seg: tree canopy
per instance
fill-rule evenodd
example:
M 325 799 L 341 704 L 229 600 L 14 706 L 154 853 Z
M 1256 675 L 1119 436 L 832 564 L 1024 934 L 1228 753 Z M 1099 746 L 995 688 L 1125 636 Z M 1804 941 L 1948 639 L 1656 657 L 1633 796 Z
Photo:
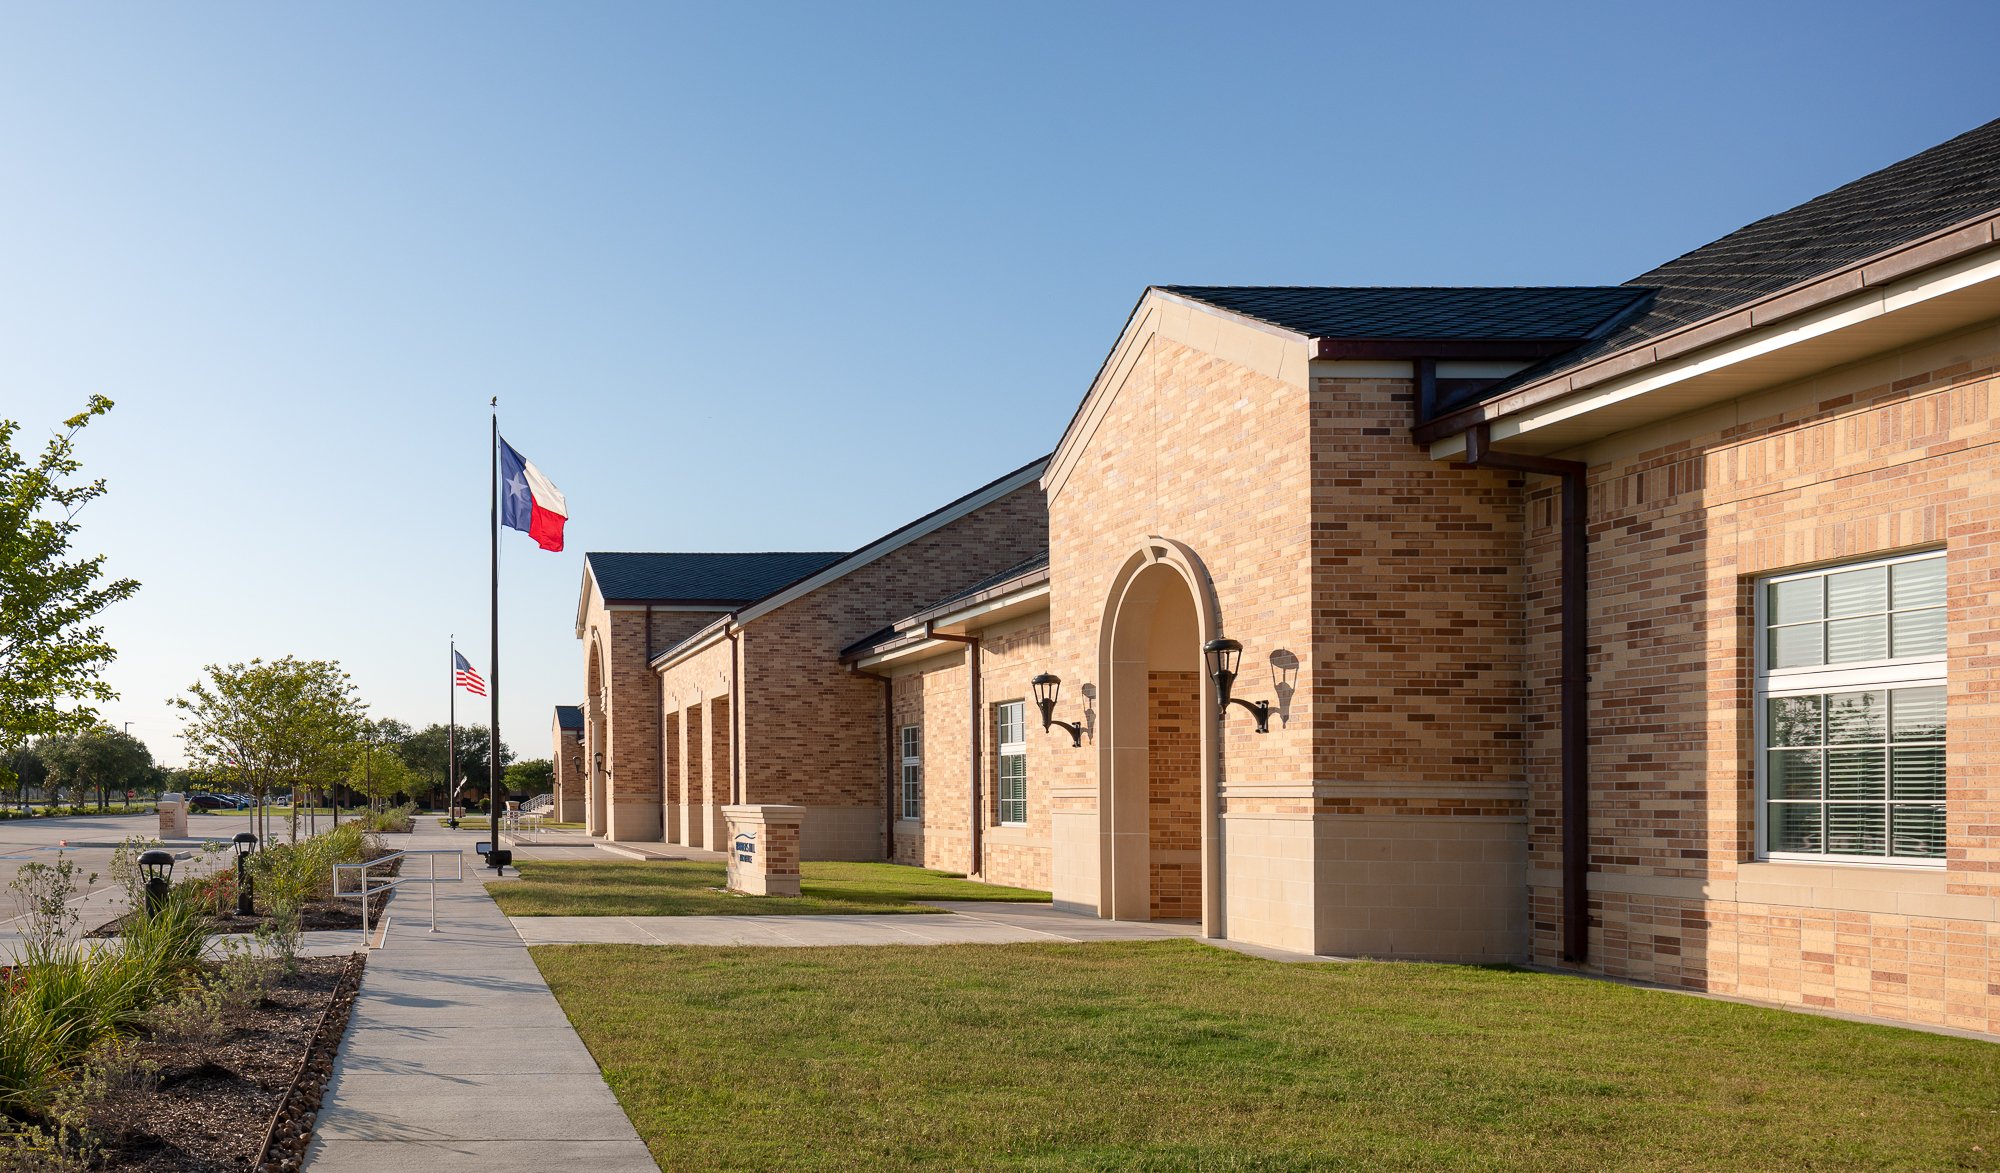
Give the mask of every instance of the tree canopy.
M 78 529 L 77 514 L 106 490 L 104 480 L 76 480 L 82 464 L 73 454 L 76 437 L 91 419 L 112 409 L 111 400 L 93 395 L 84 411 L 69 418 L 32 463 L 14 448 L 19 423 L 0 419 L 0 772 L 11 774 L 11 752 L 31 738 L 82 732 L 94 724 L 98 714 L 92 702 L 108 702 L 118 695 L 100 674 L 117 653 L 105 640 L 102 626 L 91 622 L 105 608 L 134 594 L 140 585 L 129 577 L 102 582 L 104 556 L 70 557 L 70 543 Z
M 553 763 L 547 759 L 529 759 L 515 762 L 505 768 L 503 778 L 508 794 L 521 796 L 525 799 L 553 791 L 554 778 Z
M 447 726 L 440 724 L 432 724 L 412 734 L 402 743 L 401 750 L 405 762 L 432 786 L 442 791 L 448 791 L 453 781 L 447 770 Z M 457 780 L 469 790 L 484 793 L 490 782 L 488 760 L 489 732 L 485 725 L 465 725 L 458 728 L 456 742 Z M 503 768 L 515 758 L 503 742 L 501 749 L 501 761 Z
M 140 740 L 110 726 L 99 725 L 75 734 L 43 739 L 35 749 L 45 768 L 49 788 L 66 795 L 71 803 L 80 805 L 93 796 L 101 808 L 112 794 L 152 787 L 158 773 L 149 748 Z
M 335 661 L 301 660 L 289 655 L 279 660 L 205 666 L 209 680 L 198 681 L 168 703 L 181 712 L 182 734 L 190 765 L 227 776 L 260 801 L 283 787 L 295 791 L 328 787 L 345 779 L 354 747 L 366 728 L 365 707 L 356 697 L 350 678 Z

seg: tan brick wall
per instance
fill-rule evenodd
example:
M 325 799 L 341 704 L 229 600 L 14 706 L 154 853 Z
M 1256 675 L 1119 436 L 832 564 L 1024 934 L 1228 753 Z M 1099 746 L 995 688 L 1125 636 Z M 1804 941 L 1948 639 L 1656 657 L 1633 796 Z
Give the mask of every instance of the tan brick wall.
M 583 738 L 576 731 L 565 731 L 559 724 L 552 721 L 552 762 L 555 774 L 556 816 L 558 821 L 579 822 L 583 819 L 585 792 L 585 767 Z
M 665 829 L 659 797 L 663 783 L 659 692 L 656 678 L 649 665 L 649 656 L 714 620 L 715 612 L 606 606 L 593 588 L 584 605 L 582 640 L 586 666 L 586 764 L 602 751 L 608 780 L 603 826 L 591 825 L 590 830 L 620 841 L 659 841 Z M 592 657 L 602 655 L 602 686 L 590 689 Z
M 743 773 L 741 802 L 793 804 L 810 807 L 802 832 L 806 859 L 883 859 L 888 750 L 883 741 L 881 684 L 849 672 L 837 662 L 840 649 L 968 584 L 1020 562 L 1045 547 L 1047 520 L 1041 490 L 1033 485 L 1022 488 L 745 625 L 740 634 L 739 694 L 746 709 L 736 725 L 737 762 Z M 659 695 L 668 710 L 683 709 L 696 698 L 728 696 L 730 643 L 725 641 L 659 673 Z M 720 802 L 730 802 L 725 773 Z
M 918 723 L 924 733 L 924 818 L 896 821 L 894 860 L 972 875 L 991 883 L 1046 890 L 1050 882 L 1049 808 L 1046 781 L 1057 757 L 1082 753 L 1061 730 L 1042 731 L 1028 681 L 1045 669 L 1049 653 L 1047 616 L 1039 614 L 1002 623 L 980 633 L 984 694 L 981 699 L 978 780 L 981 859 L 976 866 L 971 855 L 972 768 L 971 729 L 965 652 L 956 652 L 897 669 L 895 684 L 896 728 Z M 1015 700 L 1027 701 L 1027 819 L 1023 825 L 1001 825 L 998 815 L 996 705 Z M 1065 693 L 1057 717 L 1068 721 L 1079 717 L 1079 701 Z
M 1604 441 L 1582 455 L 1590 461 L 1593 968 L 1670 984 L 1968 1029 L 2000 1031 L 2000 931 L 1994 874 L 2000 867 L 2000 622 L 2000 427 L 1993 407 L 2000 327 L 1987 326 Z M 1931 546 L 1948 553 L 1948 861 L 1938 870 L 1754 862 L 1753 581 L 1760 574 Z M 1533 949 L 1537 960 L 1554 961 L 1559 925 L 1555 695 L 1555 509 L 1550 486 L 1527 482 L 1528 764 L 1533 781 Z
M 1519 611 L 1521 500 L 1498 474 L 1441 467 L 1410 442 L 1411 381 L 1309 366 L 1303 348 L 1223 320 L 1176 322 L 1173 309 L 1142 304 L 1137 326 L 1113 357 L 1051 474 L 1052 624 L 1057 671 L 1072 681 L 1097 679 L 1104 616 L 1119 570 L 1150 534 L 1187 545 L 1208 578 L 1220 631 L 1245 645 L 1237 696 L 1274 702 L 1269 734 L 1258 735 L 1248 714 L 1231 707 L 1219 726 L 1219 929 L 1231 937 L 1294 949 L 1506 960 L 1526 955 Z M 1056 896 L 1060 903 L 1101 907 L 1107 813 L 1100 808 L 1099 782 L 1123 750 L 1107 748 L 1065 767 L 1053 788 Z M 1388 933 L 1390 889 L 1419 888 L 1436 913 Z M 1440 852 L 1463 852 L 1471 819 L 1481 821 L 1471 855 L 1439 868 Z M 1382 841 L 1379 859 L 1352 844 Z
M 1211 580 L 1221 632 L 1244 642 L 1243 696 L 1272 697 L 1269 660 L 1275 653 L 1310 660 L 1313 630 L 1310 411 L 1302 369 L 1286 375 L 1282 362 L 1233 361 L 1164 333 L 1135 337 L 1084 411 L 1073 453 L 1059 453 L 1051 484 L 1051 669 L 1063 677 L 1071 705 L 1081 707 L 1082 687 L 1105 688 L 1099 657 L 1101 629 L 1113 584 L 1133 554 L 1155 535 L 1192 547 Z M 1062 905 L 1097 909 L 1105 898 L 1103 840 L 1110 814 L 1100 808 L 1100 775 L 1109 765 L 1111 747 L 1088 738 L 1084 750 L 1053 757 L 1048 796 L 1053 816 L 1054 892 Z M 1221 725 L 1223 840 L 1230 842 L 1230 786 L 1256 784 L 1310 791 L 1315 716 L 1309 663 L 1290 681 L 1295 690 L 1268 735 L 1259 736 L 1240 709 Z M 1228 936 L 1310 948 L 1310 892 L 1305 893 L 1304 933 L 1290 931 L 1296 908 L 1250 880 L 1259 841 L 1247 836 L 1239 853 L 1224 851 L 1229 864 L 1245 866 L 1221 891 Z M 1310 881 L 1310 851 L 1294 862 L 1266 856 L 1270 871 Z M 1100 717 L 1108 694 L 1091 703 Z
M 1198 674 L 1193 672 L 1155 672 L 1149 673 L 1149 865 L 1151 873 L 1151 913 L 1157 919 L 1199 918 L 1201 914 L 1201 847 Z

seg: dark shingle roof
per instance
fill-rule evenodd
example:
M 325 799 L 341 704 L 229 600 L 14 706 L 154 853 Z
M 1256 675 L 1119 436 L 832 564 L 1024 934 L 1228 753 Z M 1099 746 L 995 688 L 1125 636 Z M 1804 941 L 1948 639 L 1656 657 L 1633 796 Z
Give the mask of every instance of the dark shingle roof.
M 1996 120 L 1785 211 L 1766 217 L 1632 279 L 1626 286 L 1647 291 L 1649 299 L 1643 309 L 1598 340 L 1538 365 L 1489 390 L 1489 396 L 1582 364 L 1811 279 L 1963 221 L 2000 211 L 2000 120 Z
M 573 705 L 556 705 L 555 710 L 556 720 L 559 728 L 566 730 L 582 730 L 584 726 L 582 707 Z
M 1645 293 L 1628 287 L 1345 287 L 1170 285 L 1157 288 L 1309 337 L 1432 340 L 1497 340 L 1582 339 L 1634 305 Z
M 847 555 L 843 551 L 805 552 L 700 553 L 592 552 L 585 555 L 602 597 L 608 601 L 699 603 L 713 605 L 735 605 L 761 598 L 814 573 Z

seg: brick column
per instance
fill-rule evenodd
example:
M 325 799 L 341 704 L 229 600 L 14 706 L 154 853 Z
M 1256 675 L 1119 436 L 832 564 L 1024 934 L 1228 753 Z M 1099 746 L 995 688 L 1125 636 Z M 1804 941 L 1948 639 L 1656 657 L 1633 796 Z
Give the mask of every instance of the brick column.
M 798 896 L 800 892 L 800 835 L 806 807 L 793 805 L 730 805 L 722 808 L 727 825 L 728 887 L 733 891 L 762 896 Z

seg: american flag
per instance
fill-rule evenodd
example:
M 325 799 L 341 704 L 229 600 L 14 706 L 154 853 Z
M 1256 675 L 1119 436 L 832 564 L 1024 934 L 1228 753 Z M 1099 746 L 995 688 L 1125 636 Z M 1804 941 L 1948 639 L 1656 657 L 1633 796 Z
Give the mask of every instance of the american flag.
M 485 682 L 463 655 L 454 651 L 454 660 L 455 664 L 454 681 L 456 686 L 464 688 L 469 692 L 478 696 L 486 696 Z

